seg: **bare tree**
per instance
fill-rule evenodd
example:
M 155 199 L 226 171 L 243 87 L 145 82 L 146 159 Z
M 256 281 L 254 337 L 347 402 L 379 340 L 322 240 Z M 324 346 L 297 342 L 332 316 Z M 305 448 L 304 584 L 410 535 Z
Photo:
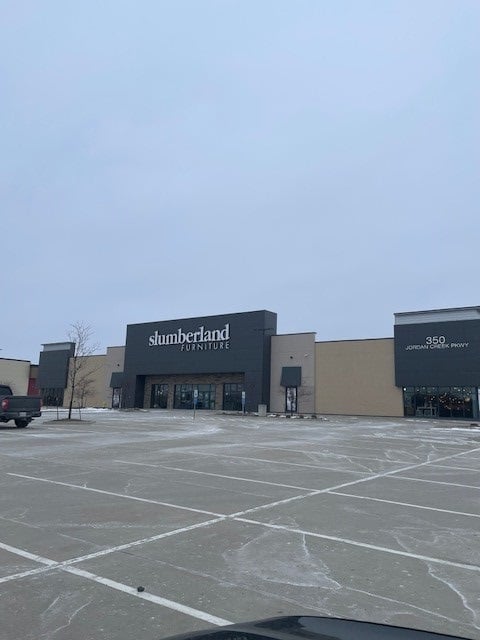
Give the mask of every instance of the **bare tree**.
M 93 393 L 94 382 L 94 378 L 89 375 L 95 373 L 96 369 L 93 371 L 91 370 L 84 376 L 78 379 L 76 384 L 75 395 L 79 408 L 84 408 L 87 406 L 86 402 L 88 397 L 90 397 Z
M 78 390 L 88 386 L 87 381 L 91 377 L 91 372 L 88 367 L 88 359 L 85 357 L 91 355 L 98 349 L 98 345 L 91 343 L 93 332 L 90 326 L 82 322 L 72 324 L 68 336 L 70 342 L 75 343 L 74 355 L 70 359 L 70 364 L 68 372 L 68 384 L 70 388 L 70 395 L 68 419 L 71 419 L 72 410 L 74 398 L 78 395 Z

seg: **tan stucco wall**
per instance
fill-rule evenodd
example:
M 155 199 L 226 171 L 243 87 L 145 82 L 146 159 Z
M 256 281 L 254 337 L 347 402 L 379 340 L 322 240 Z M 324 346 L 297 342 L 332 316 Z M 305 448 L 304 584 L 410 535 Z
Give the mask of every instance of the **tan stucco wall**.
M 394 386 L 394 342 L 393 338 L 366 340 L 354 340 L 316 343 L 316 412 L 326 414 L 385 416 L 403 416 L 403 407 L 402 390 Z
M 285 411 L 285 388 L 280 384 L 282 367 L 302 367 L 302 384 L 297 390 L 297 413 L 315 413 L 315 333 L 303 333 L 271 336 L 271 372 L 270 395 L 270 411 L 280 413 Z
M 115 346 L 113 347 L 108 347 L 106 355 L 104 373 L 104 401 L 107 407 L 111 409 L 112 403 L 112 389 L 110 386 L 111 377 L 112 373 L 118 373 L 123 372 L 124 368 L 125 346 Z
M 91 356 L 86 356 L 81 359 L 83 361 L 81 371 L 77 375 L 79 379 L 86 377 L 90 380 L 88 387 L 88 392 L 82 406 L 103 408 L 110 406 L 105 395 L 105 383 L 106 355 L 93 355 Z M 69 407 L 71 392 L 71 387 L 68 383 L 64 396 L 64 407 Z M 73 407 L 78 407 L 80 402 L 80 398 L 74 397 Z M 72 365 L 72 359 L 70 359 L 70 370 Z M 68 378 L 70 381 L 70 374 Z
M 26 395 L 28 390 L 28 385 L 30 373 L 30 361 L 19 360 L 0 358 L 0 384 L 4 384 L 10 386 L 14 395 Z

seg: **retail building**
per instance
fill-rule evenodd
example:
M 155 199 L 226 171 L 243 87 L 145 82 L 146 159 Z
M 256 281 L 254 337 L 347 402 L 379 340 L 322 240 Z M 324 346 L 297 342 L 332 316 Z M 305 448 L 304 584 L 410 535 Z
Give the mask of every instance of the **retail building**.
M 448 309 L 395 314 L 394 340 L 395 344 L 395 384 L 403 390 L 404 416 L 421 416 L 447 418 L 479 418 L 480 358 L 480 307 L 467 307 L 456 309 Z
M 277 335 L 277 315 L 267 310 L 127 325 L 125 347 L 108 347 L 106 355 L 87 357 L 88 384 L 83 385 L 83 394 L 77 389 L 76 402 L 83 405 L 119 408 L 186 409 L 255 412 L 262 406 L 275 413 L 362 415 L 374 416 L 479 419 L 480 357 L 480 306 L 395 314 L 394 336 L 376 339 L 317 341 L 315 332 Z M 44 345 L 40 358 L 38 383 L 46 404 L 67 404 L 69 399 L 67 376 L 74 348 L 72 342 Z

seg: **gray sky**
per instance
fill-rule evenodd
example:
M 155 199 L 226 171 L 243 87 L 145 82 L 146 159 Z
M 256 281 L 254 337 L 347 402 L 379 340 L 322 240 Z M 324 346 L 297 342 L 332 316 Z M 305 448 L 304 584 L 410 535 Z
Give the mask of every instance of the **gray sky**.
M 101 347 L 124 343 L 127 323 L 263 309 L 278 312 L 279 332 L 317 331 L 317 340 L 392 336 L 393 312 L 478 304 L 479 241 L 480 3 L 476 0 L 274 0 L 66 1 L 0 0 L 0 179 L 2 252 L 0 356 L 37 360 L 42 342 L 63 341 L 72 322 L 89 322 Z

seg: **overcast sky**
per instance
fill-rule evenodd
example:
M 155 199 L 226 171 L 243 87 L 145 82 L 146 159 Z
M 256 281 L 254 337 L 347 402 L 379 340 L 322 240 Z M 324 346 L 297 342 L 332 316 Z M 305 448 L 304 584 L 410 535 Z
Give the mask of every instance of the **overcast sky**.
M 277 311 L 279 333 L 316 331 L 318 340 L 392 336 L 393 312 L 479 304 L 480 6 L 479 0 L 191 0 L 71 1 L 0 0 L 0 137 L 1 267 L 0 356 L 37 361 L 42 342 L 64 341 L 70 324 L 81 320 L 90 324 L 101 347 L 124 344 L 126 324 L 261 309 Z

